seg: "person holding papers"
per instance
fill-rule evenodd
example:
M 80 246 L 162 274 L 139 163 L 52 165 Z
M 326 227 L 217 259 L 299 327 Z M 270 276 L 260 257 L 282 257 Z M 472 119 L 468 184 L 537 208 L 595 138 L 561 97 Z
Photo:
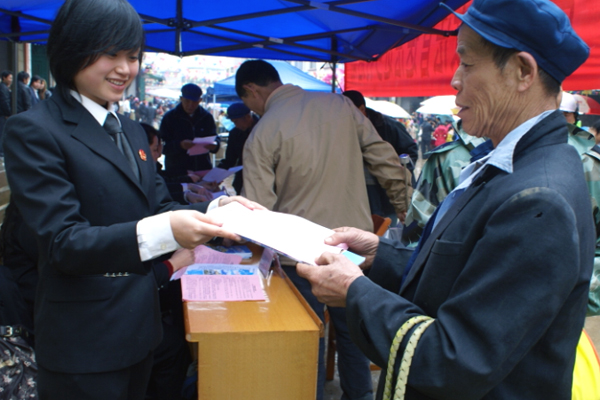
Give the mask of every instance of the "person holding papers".
M 67 0 L 61 7 L 50 29 L 47 46 L 49 66 L 58 86 L 53 96 L 29 110 L 9 119 L 5 127 L 5 163 L 13 201 L 31 230 L 39 252 L 38 264 L 39 278 L 35 302 L 35 330 L 39 396 L 46 400 L 120 399 L 139 400 L 144 399 L 153 361 L 153 353 L 162 336 L 157 283 L 153 271 L 154 260 L 181 247 L 192 248 L 216 236 L 239 240 L 238 236 L 227 231 L 205 214 L 209 203 L 199 203 L 185 207 L 171 200 L 162 178 L 158 177 L 146 138 L 140 125 L 111 111 L 138 73 L 144 46 L 144 34 L 139 15 L 126 0 Z M 230 197 L 214 201 L 211 207 L 232 202 Z M 260 206 L 238 197 L 234 198 L 251 208 Z
M 231 129 L 229 133 L 225 158 L 221 160 L 218 166 L 219 168 L 228 169 L 237 166 L 243 166 L 243 151 L 245 143 L 253 128 L 259 120 L 255 114 L 252 114 L 250 109 L 244 103 L 234 103 L 227 108 L 227 117 L 235 124 L 235 128 Z M 232 186 L 236 190 L 236 194 L 240 194 L 243 186 L 243 170 L 236 173 Z
M 212 168 L 212 164 L 209 152 L 189 156 L 188 152 L 194 145 L 194 139 L 216 136 L 213 143 L 205 146 L 211 153 L 216 153 L 220 147 L 220 140 L 216 133 L 216 126 L 213 116 L 199 105 L 202 97 L 202 89 L 197 85 L 190 83 L 181 88 L 180 104 L 165 114 L 161 122 L 160 131 L 161 138 L 164 142 L 165 168 L 167 175 L 172 176 L 184 175 L 191 171 L 208 170 Z
M 261 117 L 246 142 L 243 154 L 244 162 L 244 183 L 242 194 L 272 210 L 296 215 L 330 229 L 346 225 L 373 231 L 363 170 L 363 162 L 387 191 L 399 214 L 405 213 L 410 195 L 410 174 L 401 166 L 398 156 L 390 144 L 382 140 L 371 123 L 348 98 L 332 93 L 308 92 L 299 87 L 282 83 L 276 69 L 268 62 L 261 60 L 252 60 L 242 63 L 236 74 L 236 90 L 245 105 Z M 340 380 L 345 399 L 362 400 L 372 398 L 372 384 L 368 361 L 348 337 L 344 308 L 330 308 L 329 314 L 336 331 Z M 297 276 L 292 260 L 283 260 L 285 271 L 320 318 L 324 318 L 324 306 L 311 294 L 309 282 Z M 319 367 L 317 400 L 323 397 L 325 371 L 323 359 L 324 345 L 322 340 L 319 351 Z
M 348 307 L 346 315 L 352 339 L 371 360 L 383 368 L 376 399 L 390 398 L 389 393 L 403 393 L 406 400 L 453 399 L 571 399 L 576 348 L 585 320 L 596 239 L 590 198 L 579 154 L 569 143 L 566 119 L 557 108 L 562 82 L 587 60 L 590 50 L 573 29 L 566 14 L 550 0 L 474 0 L 464 15 L 454 13 L 463 22 L 458 31 L 456 52 L 460 62 L 450 83 L 457 92 L 456 102 L 464 130 L 475 137 L 488 137 L 494 145 L 493 152 L 463 168 L 459 185 L 445 198 L 428 221 L 418 246 L 413 255 L 398 243 L 352 228 L 340 228 L 327 244 L 344 243 L 368 260 L 360 268 L 335 255 L 325 253 L 317 261 L 318 267 L 298 263 L 298 273 L 310 281 L 315 295 L 328 305 Z
M 162 164 L 158 161 L 162 153 L 163 146 L 156 129 L 148 124 L 142 123 L 140 124 L 146 133 L 151 153 L 152 158 L 156 163 L 156 172 L 164 179 L 171 197 L 176 201 L 182 204 L 190 204 L 212 200 L 213 198 L 211 191 L 202 186 L 191 183 L 196 176 L 196 183 L 200 178 L 192 173 L 187 175 L 168 177 L 162 168 Z

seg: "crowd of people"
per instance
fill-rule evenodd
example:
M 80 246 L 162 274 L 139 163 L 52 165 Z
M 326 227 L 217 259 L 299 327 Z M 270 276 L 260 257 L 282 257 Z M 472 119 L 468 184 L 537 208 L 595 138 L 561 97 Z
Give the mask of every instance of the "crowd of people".
M 299 216 L 335 231 L 326 244 L 346 246 L 366 260 L 358 266 L 343 255 L 324 253 L 313 267 L 282 256 L 281 267 L 322 322 L 327 312 L 335 332 L 342 400 L 392 399 L 392 392 L 411 399 L 569 399 L 600 388 L 581 385 L 575 373 L 586 315 L 600 315 L 600 121 L 586 131 L 577 126 L 578 111 L 571 95 L 561 90 L 561 83 L 587 59 L 590 50 L 571 27 L 568 17 L 549 0 L 475 0 L 465 14 L 455 14 L 462 21 L 456 45 L 460 63 L 450 84 L 457 92 L 458 122 L 415 116 L 409 127 L 366 106 L 363 94 L 352 90 L 340 94 L 313 92 L 282 82 L 276 69 L 265 60 L 245 60 L 235 74 L 235 88 L 240 100 L 216 118 L 201 106 L 203 90 L 193 82 L 183 85 L 178 103 L 124 97 L 124 90 L 138 75 L 145 36 L 137 13 L 126 0 L 66 0 L 53 23 L 48 40 L 48 59 L 57 86 L 50 92 L 42 78 L 17 73 L 18 114 L 11 117 L 11 71 L 1 72 L 0 107 L 6 169 L 12 195 L 0 233 L 1 277 L 10 276 L 17 290 L 11 301 L 19 304 L 19 313 L 0 325 L 21 325 L 37 355 L 37 378 L 23 383 L 23 391 L 36 389 L 40 399 L 188 399 L 198 395 L 187 379 L 192 358 L 185 339 L 180 283 L 169 279 L 175 271 L 194 262 L 193 248 L 213 240 L 241 241 L 204 213 L 235 201 L 251 209 L 267 209 Z M 217 168 L 244 167 L 233 179 L 233 196 L 219 195 L 223 183 L 203 181 L 222 145 L 219 133 L 229 131 L 226 150 Z M 375 236 L 372 215 L 388 217 L 404 232 L 398 239 Z M 324 399 L 325 342 L 319 339 L 316 400 Z M 374 394 L 370 363 L 384 368 Z M 196 151 L 200 138 L 209 138 L 202 151 Z M 417 177 L 419 150 L 424 161 Z

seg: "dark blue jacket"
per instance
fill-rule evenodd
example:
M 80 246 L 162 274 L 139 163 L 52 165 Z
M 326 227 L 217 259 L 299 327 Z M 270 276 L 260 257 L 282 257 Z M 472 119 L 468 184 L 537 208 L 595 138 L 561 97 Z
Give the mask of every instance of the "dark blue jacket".
M 196 138 L 212 136 L 216 135 L 216 125 L 213 116 L 201 107 L 199 106 L 191 117 L 184 111 L 180 103 L 176 108 L 166 113 L 161 121 L 160 132 L 161 138 L 165 143 L 163 151 L 165 158 L 165 170 L 168 176 L 178 176 L 187 174 L 187 171 L 196 171 L 210 169 L 212 168 L 210 153 L 203 154 L 195 156 L 189 156 L 180 144 L 184 139 L 192 140 Z M 211 152 L 216 154 L 220 145 L 220 140 L 217 135 L 217 147 Z
M 442 217 L 425 242 L 405 280 L 401 280 L 402 269 L 411 252 L 381 240 L 369 277 L 360 277 L 350 286 L 347 299 L 347 316 L 352 339 L 373 362 L 386 368 L 392 339 L 402 324 L 414 315 L 428 315 L 436 320 L 422 335 L 412 360 L 406 395 L 406 400 L 445 399 L 566 399 L 570 399 L 576 346 L 583 327 L 593 262 L 595 235 L 590 202 L 579 155 L 567 142 L 566 122 L 561 112 L 556 111 L 541 121 L 522 137 L 515 150 L 512 175 L 489 165 Z M 405 340 L 400 347 L 395 368 L 396 376 L 405 346 Z

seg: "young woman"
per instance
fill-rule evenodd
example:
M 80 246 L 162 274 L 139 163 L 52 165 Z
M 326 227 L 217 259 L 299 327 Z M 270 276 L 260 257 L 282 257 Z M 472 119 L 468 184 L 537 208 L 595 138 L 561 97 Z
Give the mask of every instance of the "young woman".
M 145 135 L 139 124 L 109 112 L 138 73 L 144 40 L 140 18 L 126 0 L 67 0 L 60 9 L 51 29 L 48 41 L 48 55 L 51 71 L 57 83 L 55 94 L 34 109 L 9 119 L 5 131 L 6 170 L 15 204 L 34 233 L 39 251 L 39 283 L 36 294 L 35 315 L 36 354 L 39 365 L 38 385 L 41 399 L 143 399 L 152 365 L 152 354 L 162 335 L 156 281 L 152 271 L 153 261 L 181 247 L 192 248 L 216 236 L 237 239 L 199 211 L 205 211 L 208 203 L 198 203 L 187 209 L 171 200 L 162 180 L 157 176 Z M 259 206 L 238 197 L 238 201 L 251 208 Z M 220 199 L 209 206 L 223 205 L 231 199 Z

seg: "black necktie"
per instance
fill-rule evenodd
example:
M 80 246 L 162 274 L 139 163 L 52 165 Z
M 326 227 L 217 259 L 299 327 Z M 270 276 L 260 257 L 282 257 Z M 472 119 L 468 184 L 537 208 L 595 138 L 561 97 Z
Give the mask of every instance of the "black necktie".
M 135 176 L 139 181 L 139 169 L 135 160 L 134 155 L 131 148 L 129 143 L 124 135 L 120 124 L 116 117 L 112 113 L 108 113 L 106 120 L 103 126 L 112 139 L 115 143 L 120 151 L 125 156 L 133 171 Z

